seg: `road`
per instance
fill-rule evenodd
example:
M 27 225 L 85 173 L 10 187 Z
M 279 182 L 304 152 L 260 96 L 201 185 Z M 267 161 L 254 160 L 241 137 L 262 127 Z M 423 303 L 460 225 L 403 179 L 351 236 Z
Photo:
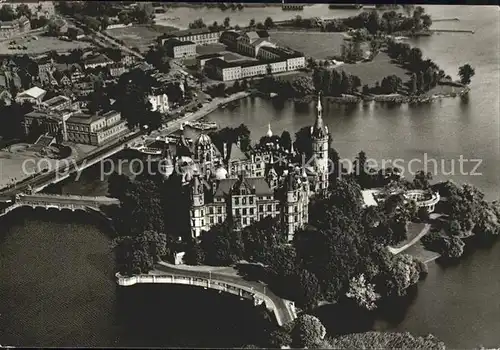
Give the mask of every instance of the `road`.
M 265 295 L 272 300 L 277 309 L 278 316 L 283 324 L 287 323 L 293 320 L 294 317 L 290 311 L 285 300 L 275 294 L 263 283 L 256 281 L 249 281 L 240 276 L 233 276 L 216 272 L 217 271 L 212 272 L 189 270 L 160 264 L 156 264 L 154 268 L 158 271 L 171 275 L 193 277 L 197 277 L 211 279 L 211 278 L 219 281 L 231 283 L 252 289 Z
M 139 131 L 118 139 L 113 140 L 113 142 L 105 145 L 84 156 L 84 157 L 75 162 L 76 164 L 72 162 L 67 169 L 70 172 L 78 169 L 82 165 L 89 160 L 100 156 L 112 150 L 113 148 L 120 147 L 128 142 L 132 142 L 136 139 L 140 138 L 144 133 L 143 131 Z M 57 173 L 62 174 L 63 169 L 57 168 L 45 174 L 36 175 L 35 177 L 31 177 L 20 182 L 13 188 L 11 187 L 0 191 L 3 196 L 11 196 L 21 192 L 27 191 L 29 186 L 33 187 L 37 187 L 54 178 Z M 67 165 L 67 163 L 62 162 L 59 166 Z
M 145 60 L 145 57 L 141 54 L 114 40 L 99 32 L 89 29 L 89 30 L 92 34 L 92 35 L 97 37 L 102 41 L 103 41 L 107 42 L 111 44 L 111 46 L 115 46 L 119 48 L 123 51 L 129 54 L 141 59 L 141 60 Z M 73 25 L 82 29 L 85 27 L 82 23 L 72 18 L 66 17 L 64 17 L 64 20 Z

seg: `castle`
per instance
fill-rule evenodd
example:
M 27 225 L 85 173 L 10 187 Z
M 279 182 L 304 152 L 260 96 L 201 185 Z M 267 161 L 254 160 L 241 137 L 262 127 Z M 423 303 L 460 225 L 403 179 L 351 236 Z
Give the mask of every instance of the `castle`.
M 308 222 L 308 206 L 311 195 L 326 189 L 328 185 L 328 157 L 329 139 L 328 130 L 323 121 L 322 112 L 321 95 L 318 99 L 316 120 L 310 131 L 312 155 L 311 165 L 303 166 L 296 160 L 302 155 L 297 155 L 293 149 L 293 144 L 288 150 L 276 144 L 269 144 L 265 147 L 254 147 L 243 153 L 238 144 L 232 145 L 230 155 L 225 143 L 221 151 L 214 145 L 208 135 L 202 133 L 193 144 L 189 144 L 183 137 L 176 146 L 176 158 L 171 157 L 171 152 L 167 151 L 164 171 L 169 175 L 173 173 L 176 164 L 181 165 L 182 181 L 185 186 L 189 186 L 191 199 L 190 216 L 191 235 L 196 238 L 204 231 L 208 230 L 214 225 L 231 219 L 239 229 L 268 216 L 279 218 L 285 227 L 288 240 L 292 241 L 294 232 Z M 272 138 L 272 131 L 269 127 L 266 137 Z

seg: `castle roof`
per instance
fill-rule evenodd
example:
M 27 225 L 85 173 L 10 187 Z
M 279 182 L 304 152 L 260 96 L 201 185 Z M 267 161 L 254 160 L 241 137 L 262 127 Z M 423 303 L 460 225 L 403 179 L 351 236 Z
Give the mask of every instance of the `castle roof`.
M 322 116 L 321 91 L 318 95 L 317 114 L 314 126 L 312 128 L 311 133 L 313 137 L 318 138 L 322 138 L 327 137 L 328 133 L 323 121 Z

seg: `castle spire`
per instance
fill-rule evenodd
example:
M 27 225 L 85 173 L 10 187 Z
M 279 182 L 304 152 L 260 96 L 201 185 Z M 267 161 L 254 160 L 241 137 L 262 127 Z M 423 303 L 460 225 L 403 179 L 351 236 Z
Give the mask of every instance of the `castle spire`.
M 324 123 L 322 117 L 321 91 L 318 95 L 317 114 L 315 122 L 315 123 L 311 130 L 312 136 L 319 138 L 323 138 L 327 135 L 327 131 L 324 125 Z
M 270 124 L 269 122 L 268 126 L 268 130 L 266 135 L 268 136 L 266 137 L 272 137 L 273 135 Z

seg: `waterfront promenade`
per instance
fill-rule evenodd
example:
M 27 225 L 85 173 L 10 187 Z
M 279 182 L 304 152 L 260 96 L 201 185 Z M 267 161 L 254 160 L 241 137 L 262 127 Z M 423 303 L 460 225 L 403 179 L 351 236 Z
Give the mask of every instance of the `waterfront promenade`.
M 274 313 L 277 322 L 280 326 L 294 320 L 296 317 L 295 307 L 293 303 L 274 294 L 263 282 L 246 280 L 238 274 L 237 270 L 231 267 L 223 268 L 203 266 L 182 266 L 182 267 L 162 262 L 155 265 L 155 269 L 148 274 L 128 277 L 117 275 L 117 282 L 119 285 L 126 286 L 138 283 L 166 283 L 195 285 L 206 288 L 221 290 L 244 297 L 251 297 L 255 300 L 259 300 L 263 301 L 268 309 Z

